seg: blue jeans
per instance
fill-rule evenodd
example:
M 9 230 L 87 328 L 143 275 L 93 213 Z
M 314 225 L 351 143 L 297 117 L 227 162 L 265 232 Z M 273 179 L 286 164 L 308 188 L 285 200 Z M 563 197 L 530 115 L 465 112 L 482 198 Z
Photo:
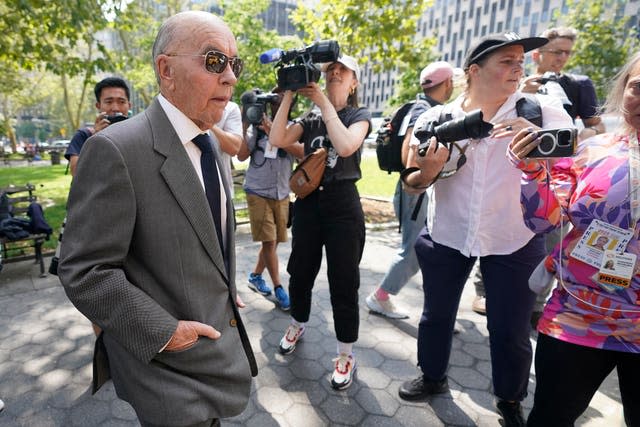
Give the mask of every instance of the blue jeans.
M 414 210 L 419 196 L 406 193 L 402 189 L 401 181 L 398 180 L 393 200 L 396 216 L 400 222 L 401 226 L 402 239 L 400 251 L 393 258 L 390 267 L 383 279 L 380 286 L 383 290 L 393 295 L 397 295 L 401 289 L 405 286 L 409 279 L 418 272 L 419 266 L 414 247 L 415 241 L 425 224 L 427 214 L 428 196 L 424 197 L 415 221 L 411 219 Z
M 528 287 L 529 276 L 545 254 L 543 236 L 537 234 L 525 246 L 508 255 L 491 255 L 480 257 L 480 267 L 486 291 L 487 325 L 489 332 L 493 387 L 495 395 L 502 400 L 520 401 L 526 397 L 532 356 L 532 347 L 529 339 L 530 321 L 535 295 Z M 432 241 L 425 229 L 418 237 L 415 247 L 423 277 L 424 305 L 418 333 L 418 363 L 427 380 L 438 381 L 445 377 L 451 351 L 453 330 L 462 291 L 477 257 L 463 256 L 459 251 Z

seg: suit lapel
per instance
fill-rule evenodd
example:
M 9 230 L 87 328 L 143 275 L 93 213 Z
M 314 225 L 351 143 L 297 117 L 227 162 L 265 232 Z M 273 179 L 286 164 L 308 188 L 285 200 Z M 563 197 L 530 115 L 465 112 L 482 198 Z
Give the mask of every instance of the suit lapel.
M 156 98 L 146 112 L 151 124 L 155 149 L 166 157 L 160 171 L 170 190 L 193 228 L 208 254 L 224 277 L 228 280 L 228 276 L 221 250 L 218 243 L 212 218 L 204 190 L 189 158 L 179 139 Z

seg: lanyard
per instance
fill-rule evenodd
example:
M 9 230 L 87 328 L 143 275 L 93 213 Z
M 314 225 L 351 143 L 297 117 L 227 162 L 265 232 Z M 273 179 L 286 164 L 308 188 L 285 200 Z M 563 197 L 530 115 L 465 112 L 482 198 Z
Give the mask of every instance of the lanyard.
M 633 132 L 629 137 L 630 164 L 629 167 L 629 197 L 632 221 L 629 225 L 630 230 L 635 230 L 636 225 L 640 218 L 640 192 L 638 191 L 640 188 L 640 146 L 638 140 L 637 132 Z

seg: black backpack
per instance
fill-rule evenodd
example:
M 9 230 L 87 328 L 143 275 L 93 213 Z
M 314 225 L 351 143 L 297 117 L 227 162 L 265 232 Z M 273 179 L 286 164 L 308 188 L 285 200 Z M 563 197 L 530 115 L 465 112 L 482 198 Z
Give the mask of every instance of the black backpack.
M 405 169 L 401 156 L 402 145 L 411 116 L 408 114 L 416 102 L 426 102 L 421 100 L 414 100 L 404 104 L 395 111 L 391 116 L 386 119 L 377 132 L 376 145 L 376 152 L 378 163 L 380 169 L 389 173 L 396 172 L 400 172 Z

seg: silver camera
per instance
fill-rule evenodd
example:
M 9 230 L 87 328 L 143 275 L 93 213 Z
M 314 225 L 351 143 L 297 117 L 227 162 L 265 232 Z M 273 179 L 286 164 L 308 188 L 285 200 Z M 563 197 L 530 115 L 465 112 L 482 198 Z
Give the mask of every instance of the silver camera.
M 540 144 L 525 156 L 529 158 L 553 158 L 570 157 L 574 154 L 577 140 L 577 130 L 574 128 L 558 128 L 560 129 L 544 130 L 539 131 Z

